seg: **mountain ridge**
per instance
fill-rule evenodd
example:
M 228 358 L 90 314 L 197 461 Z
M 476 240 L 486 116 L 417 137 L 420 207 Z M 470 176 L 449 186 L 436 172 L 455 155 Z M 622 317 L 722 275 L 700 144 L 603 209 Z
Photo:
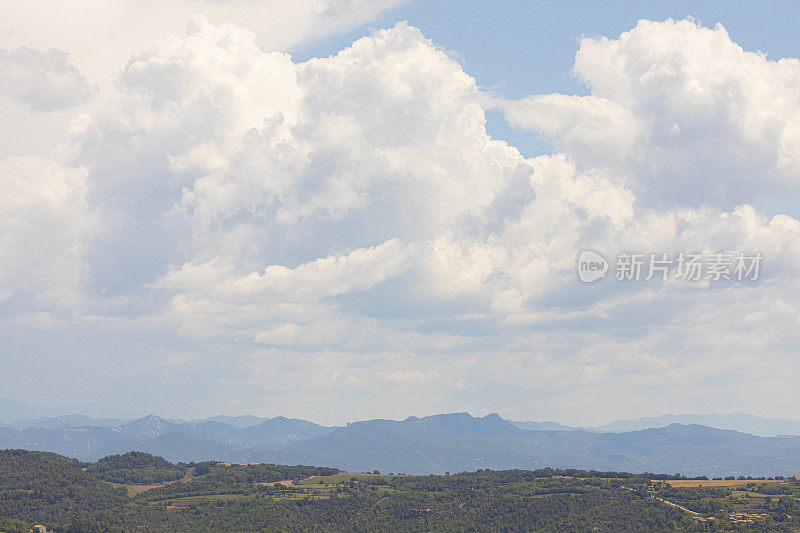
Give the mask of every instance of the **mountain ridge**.
M 655 417 L 645 417 L 628 420 L 619 420 L 591 428 L 600 432 L 624 432 L 650 428 L 665 427 L 673 423 L 692 424 L 698 424 L 725 430 L 729 429 L 760 436 L 800 435 L 800 422 L 782 418 L 761 417 L 744 413 L 731 413 L 727 414 L 666 414 Z
M 800 463 L 800 436 L 764 437 L 695 424 L 689 425 L 675 423 L 664 427 L 625 432 L 602 432 L 579 429 L 536 430 L 524 429 L 494 413 L 479 418 L 463 412 L 407 418 L 403 420 L 374 419 L 350 423 L 342 427 L 326 427 L 303 420 L 275 417 L 242 429 L 220 422 L 176 423 L 152 414 L 117 426 L 81 426 L 64 421 L 50 427 L 0 428 L 0 448 L 20 448 L 41 451 L 51 451 L 83 460 L 96 460 L 107 455 L 135 450 L 159 455 L 171 461 L 263 462 L 281 464 L 313 464 L 331 466 L 351 471 L 381 471 L 424 474 L 484 469 L 575 468 L 638 472 L 680 472 L 687 475 L 755 475 L 796 474 Z
M 662 415 L 618 420 L 595 426 L 573 426 L 562 424 L 556 421 L 545 421 L 504 419 L 521 429 L 534 430 L 564 430 L 569 431 L 580 430 L 602 432 L 625 432 L 650 428 L 665 427 L 673 423 L 698 424 L 719 429 L 730 429 L 759 436 L 800 435 L 800 420 L 775 417 L 764 417 L 743 413 L 692 414 L 694 413 L 672 414 L 667 413 Z M 23 404 L 6 398 L 0 398 L 0 427 L 24 428 L 29 427 L 48 427 L 56 424 L 59 420 L 83 426 L 93 425 L 100 426 L 118 426 L 146 417 L 137 417 L 101 416 L 92 418 L 85 413 L 65 411 L 66 407 L 46 407 Z M 206 422 L 220 422 L 242 430 L 262 423 L 272 418 L 249 415 L 215 415 L 204 418 L 183 419 L 179 418 L 161 418 L 166 422 L 174 424 L 184 424 L 192 426 Z M 59 410 L 70 414 L 57 414 Z

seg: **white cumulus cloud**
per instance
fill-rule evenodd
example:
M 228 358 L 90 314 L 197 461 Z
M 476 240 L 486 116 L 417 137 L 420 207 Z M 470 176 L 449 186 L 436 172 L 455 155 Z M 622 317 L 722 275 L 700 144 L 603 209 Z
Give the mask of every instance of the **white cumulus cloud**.
M 600 163 L 636 192 L 638 200 L 649 205 L 714 205 L 729 209 L 745 201 L 774 210 L 784 209 L 798 186 L 798 126 L 800 119 L 800 60 L 793 58 L 770 60 L 762 54 L 746 51 L 732 41 L 724 27 L 703 28 L 691 20 L 657 22 L 644 20 L 617 38 L 583 38 L 573 70 L 591 91 L 591 96 L 545 95 L 508 103 L 505 108 L 511 123 L 539 131 L 569 152 L 578 162 L 590 166 Z
M 57 162 L 38 156 L 8 157 L 0 161 L 0 226 L 0 293 L 4 294 L 4 303 L 15 308 L 6 308 L 6 314 L 14 314 L 41 307 L 47 310 L 69 308 L 79 302 L 79 284 L 83 261 L 82 254 L 94 229 L 95 219 L 86 201 L 86 169 L 68 168 Z
M 35 111 L 47 111 L 67 109 L 84 101 L 90 96 L 92 89 L 75 66 L 69 63 L 67 53 L 62 51 L 53 49 L 42 51 L 22 46 L 15 49 L 0 49 L 0 94 L 17 100 L 25 104 Z
M 337 407 L 358 407 L 358 391 L 386 408 L 406 389 L 431 409 L 482 409 L 505 394 L 520 399 L 519 411 L 559 403 L 565 412 L 597 405 L 623 410 L 633 393 L 669 394 L 668 382 L 703 388 L 715 383 L 720 403 L 738 398 L 728 386 L 757 373 L 771 387 L 798 377 L 778 372 L 797 343 L 796 325 L 800 222 L 795 217 L 799 69 L 797 59 L 773 60 L 741 49 L 721 27 L 704 28 L 691 21 L 642 22 L 617 38 L 583 39 L 574 68 L 590 95 L 535 95 L 518 101 L 496 100 L 511 124 L 551 138 L 559 153 L 529 158 L 486 131 L 487 96 L 453 57 L 406 23 L 373 32 L 333 56 L 300 62 L 263 46 L 258 33 L 231 23 L 216 23 L 211 16 L 192 17 L 185 35 L 161 38 L 136 50 L 119 69 L 113 96 L 72 123 L 73 167 L 41 158 L 5 159 L 0 174 L 11 194 L 1 219 L 11 231 L 0 246 L 25 252 L 1 272 L 0 297 L 8 310 L 20 291 L 68 290 L 79 297 L 84 324 L 102 324 L 121 337 L 145 331 L 173 346 L 158 353 L 213 353 L 191 361 L 220 372 L 241 373 L 227 379 L 280 402 L 306 388 L 336 396 Z M 761 252 L 766 260 L 758 283 L 601 282 L 589 287 L 579 284 L 574 271 L 577 254 L 588 247 L 613 257 L 617 252 Z M 27 245 L 35 234 L 45 245 Z

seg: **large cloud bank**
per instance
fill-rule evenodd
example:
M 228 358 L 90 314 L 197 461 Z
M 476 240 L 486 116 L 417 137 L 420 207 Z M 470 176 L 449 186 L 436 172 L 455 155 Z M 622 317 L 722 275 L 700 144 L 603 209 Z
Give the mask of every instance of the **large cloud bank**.
M 287 54 L 264 52 L 251 31 L 194 17 L 185 36 L 165 38 L 140 50 L 123 65 L 108 103 L 73 118 L 70 141 L 55 161 L 33 156 L 0 160 L 0 181 L 11 194 L 3 198 L 0 288 L 5 328 L 98 328 L 127 339 L 136 331 L 161 340 L 124 350 L 132 358 L 92 358 L 144 383 L 151 375 L 186 376 L 228 394 L 239 389 L 243 407 L 254 409 L 270 398 L 270 413 L 375 416 L 450 409 L 499 410 L 516 417 L 595 415 L 603 408 L 634 414 L 626 397 L 654 394 L 650 411 L 689 410 L 712 395 L 721 407 L 738 398 L 737 386 L 748 382 L 755 392 L 790 386 L 800 375 L 792 359 L 798 342 L 800 222 L 796 220 L 800 132 L 800 63 L 795 59 L 772 60 L 739 48 L 722 28 L 703 28 L 690 21 L 643 22 L 617 39 L 583 39 L 574 69 L 590 90 L 589 96 L 550 94 L 506 102 L 484 94 L 456 60 L 406 23 L 373 33 L 332 57 L 296 63 Z M 606 252 L 759 251 L 766 259 L 759 283 L 606 282 L 581 286 L 574 273 L 576 255 L 585 247 Z M 499 105 L 511 124 L 551 138 L 559 153 L 531 158 L 486 133 L 484 108 Z M 786 409 L 798 398 L 787 395 L 772 406 Z

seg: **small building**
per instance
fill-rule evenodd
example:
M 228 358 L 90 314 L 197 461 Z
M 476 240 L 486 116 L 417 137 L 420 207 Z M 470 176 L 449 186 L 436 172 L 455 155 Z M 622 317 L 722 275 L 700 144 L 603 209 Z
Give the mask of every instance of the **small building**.
M 47 533 L 47 528 L 43 525 L 34 525 L 32 529 L 32 533 Z

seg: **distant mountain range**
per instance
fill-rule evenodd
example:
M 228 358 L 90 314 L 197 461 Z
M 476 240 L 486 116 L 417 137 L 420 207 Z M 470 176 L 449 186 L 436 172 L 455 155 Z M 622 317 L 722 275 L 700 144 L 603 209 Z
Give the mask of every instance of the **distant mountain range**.
M 591 428 L 581 428 L 564 425 L 556 422 L 550 421 L 536 422 L 538 421 L 517 421 L 508 419 L 508 422 L 522 429 L 531 430 L 554 431 L 554 430 L 573 431 L 580 429 L 591 430 Z
M 166 420 L 154 415 L 128 421 L 116 419 L 91 419 L 79 416 L 41 418 L 0 427 L 0 448 L 18 448 L 55 452 L 85 460 L 95 460 L 107 455 L 134 450 L 144 451 L 175 461 L 260 462 L 332 466 L 351 471 L 374 471 L 424 474 L 486 469 L 558 467 L 639 472 L 663 472 L 715 476 L 738 475 L 800 475 L 800 436 L 764 437 L 695 424 L 671 424 L 666 427 L 617 432 L 605 432 L 567 427 L 554 423 L 509 422 L 495 414 L 477 418 L 463 412 L 400 420 L 373 420 L 351 423 L 344 427 L 327 427 L 294 418 L 218 417 L 200 420 Z
M 666 414 L 655 417 L 646 417 L 629 420 L 620 420 L 597 426 L 571 426 L 552 421 L 521 421 L 508 419 L 507 421 L 521 429 L 550 431 L 555 430 L 570 431 L 581 430 L 597 432 L 626 432 L 665 427 L 672 424 L 702 425 L 718 429 L 726 429 L 759 436 L 800 435 L 800 420 L 762 417 L 741 413 L 732 414 Z M 67 406 L 47 407 L 23 404 L 6 398 L 0 398 L 0 425 L 17 428 L 36 427 L 50 427 L 60 422 L 81 426 L 109 426 L 122 425 L 136 417 L 123 418 L 119 416 L 91 418 L 91 412 L 99 411 L 96 406 L 89 409 L 85 406 Z M 241 429 L 260 424 L 270 419 L 250 415 L 236 416 L 219 415 L 200 419 L 166 419 L 169 423 L 195 425 L 205 422 L 218 422 Z M 65 412 L 81 412 L 85 414 L 60 415 Z
M 800 435 L 800 422 L 782 418 L 768 418 L 740 413 L 734 414 L 712 414 L 708 415 L 692 414 L 685 414 L 677 415 L 667 414 L 657 417 L 648 417 L 631 420 L 617 421 L 593 428 L 595 431 L 606 432 L 623 432 L 662 427 L 672 424 L 698 424 L 720 429 L 728 429 L 760 436 L 793 435 Z
M 67 413 L 80 413 L 89 417 L 96 417 L 98 418 L 111 416 L 117 418 L 133 418 L 130 414 L 113 412 L 106 407 L 89 404 L 83 404 L 48 406 L 34 405 L 22 403 L 6 398 L 0 398 L 0 421 L 10 422 L 57 416 Z
M 153 414 L 142 418 L 117 424 L 101 425 L 102 420 L 92 420 L 87 424 L 77 424 L 63 419 L 76 420 L 75 416 L 40 419 L 13 423 L 0 428 L 0 448 L 18 448 L 43 451 L 51 451 L 85 460 L 95 460 L 106 455 L 134 450 L 145 451 L 176 461 L 199 461 L 213 459 L 234 461 L 242 456 L 243 450 L 267 448 L 280 448 L 292 443 L 328 434 L 335 429 L 321 426 L 307 421 L 278 417 L 264 420 L 258 424 L 241 428 L 215 421 L 203 421 L 192 424 L 165 420 Z
M 581 430 L 604 433 L 614 433 L 636 431 L 647 429 L 661 428 L 674 424 L 693 425 L 702 425 L 718 429 L 725 429 L 760 436 L 800 435 L 800 422 L 782 418 L 769 418 L 740 413 L 733 414 L 710 414 L 706 415 L 698 414 L 667 414 L 656 417 L 645 417 L 636 419 L 615 421 L 607 424 L 591 427 L 576 427 L 563 425 L 555 422 L 508 421 L 522 429 L 539 430 L 562 430 L 566 431 Z

